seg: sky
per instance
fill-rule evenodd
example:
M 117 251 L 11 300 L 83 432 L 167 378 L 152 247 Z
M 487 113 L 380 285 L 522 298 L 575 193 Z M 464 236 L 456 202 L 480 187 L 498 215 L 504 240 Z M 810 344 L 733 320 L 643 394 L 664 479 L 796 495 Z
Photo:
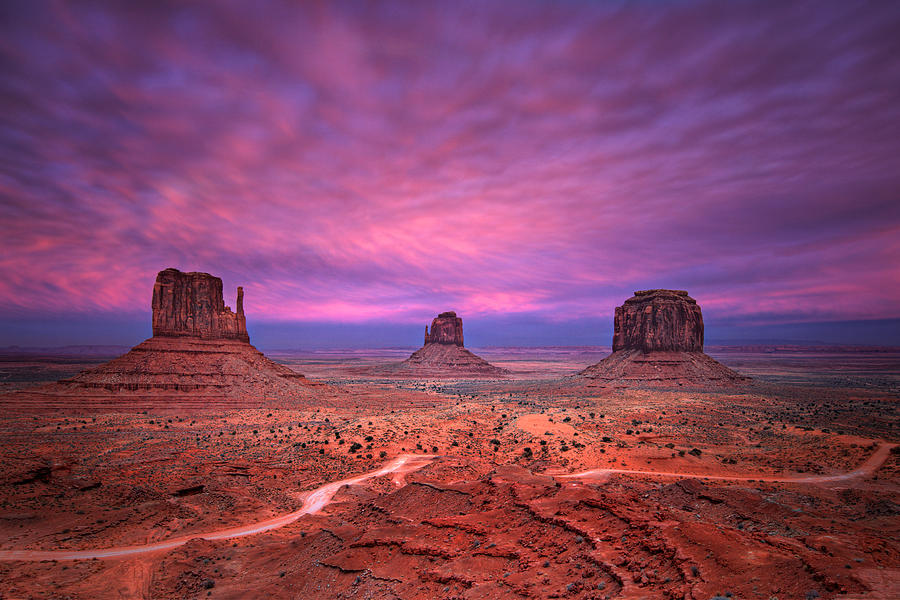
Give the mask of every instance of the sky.
M 456 310 L 465 321 L 467 345 L 610 344 L 613 309 L 639 288 L 686 288 L 703 308 L 708 340 L 798 340 L 900 344 L 900 2 L 792 2 L 253 2 L 33 2 L 2 2 L 0 25 L 0 345 L 133 344 L 150 335 L 150 298 L 155 274 L 168 266 L 222 276 L 229 305 L 242 284 L 251 337 L 258 346 L 293 347 L 417 345 L 424 325 L 440 311 Z

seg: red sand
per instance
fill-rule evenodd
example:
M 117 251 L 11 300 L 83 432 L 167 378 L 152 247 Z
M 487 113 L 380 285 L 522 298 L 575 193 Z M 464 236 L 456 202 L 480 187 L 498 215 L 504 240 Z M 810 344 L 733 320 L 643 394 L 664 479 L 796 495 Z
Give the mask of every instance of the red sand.
M 564 366 L 549 363 L 542 379 L 540 359 L 511 356 L 491 361 L 514 369 L 509 380 L 362 379 L 352 365 L 303 370 L 329 380 L 295 406 L 266 407 L 257 399 L 191 399 L 191 395 L 121 395 L 120 402 L 24 393 L 1 400 L 0 575 L 4 597 L 143 598 L 241 597 L 504 598 L 708 598 L 730 591 L 735 598 L 891 598 L 900 581 L 898 507 L 897 398 L 883 393 L 756 385 L 735 389 L 649 390 L 596 388 L 577 378 L 555 378 Z

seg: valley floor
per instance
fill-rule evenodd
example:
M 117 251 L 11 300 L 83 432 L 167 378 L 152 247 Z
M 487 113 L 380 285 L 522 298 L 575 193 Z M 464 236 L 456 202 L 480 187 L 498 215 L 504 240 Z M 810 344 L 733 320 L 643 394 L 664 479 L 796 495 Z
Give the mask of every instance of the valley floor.
M 385 360 L 375 354 L 356 359 L 278 356 L 287 365 L 343 390 L 340 404 L 267 407 L 214 399 L 186 402 L 184 398 L 123 398 L 119 406 L 83 398 L 43 408 L 33 397 L 7 395 L 0 404 L 0 598 L 686 598 L 707 600 L 730 593 L 734 599 L 893 598 L 900 585 L 900 473 L 897 395 L 882 388 L 822 385 L 824 374 L 807 363 L 808 376 L 789 386 L 773 377 L 736 389 L 603 389 L 568 376 L 586 356 L 562 352 L 498 353 L 484 358 L 514 372 L 510 378 L 489 380 L 403 380 L 364 376 L 362 367 Z M 742 357 L 757 370 L 802 376 L 801 368 Z

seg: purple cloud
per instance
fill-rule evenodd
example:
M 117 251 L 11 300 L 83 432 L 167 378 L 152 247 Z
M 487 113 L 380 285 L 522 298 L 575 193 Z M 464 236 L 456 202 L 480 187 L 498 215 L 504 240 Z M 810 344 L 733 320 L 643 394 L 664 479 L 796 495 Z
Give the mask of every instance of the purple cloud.
M 322 3 L 108 4 L 10 3 L 0 24 L 0 203 L 0 310 L 7 314 L 126 312 L 146 309 L 153 275 L 165 266 L 206 270 L 247 288 L 247 308 L 257 320 L 417 322 L 447 307 L 478 316 L 526 314 L 552 322 L 607 314 L 636 288 L 665 286 L 689 289 L 711 315 L 778 321 L 900 318 L 900 167 L 900 8 L 888 3 L 799 2 L 565 3 Z

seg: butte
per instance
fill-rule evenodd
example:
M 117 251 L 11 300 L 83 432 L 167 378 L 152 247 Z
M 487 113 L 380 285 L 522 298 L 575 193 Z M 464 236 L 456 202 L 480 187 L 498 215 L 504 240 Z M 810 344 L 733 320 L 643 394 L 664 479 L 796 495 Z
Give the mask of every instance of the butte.
M 625 386 L 677 386 L 734 385 L 747 379 L 726 367 L 703 352 L 704 328 L 700 306 L 686 291 L 656 289 L 637 292 L 615 310 L 612 354 L 598 363 L 583 370 L 577 375 L 602 385 Z
M 161 399 L 171 400 L 173 407 L 194 404 L 202 406 L 206 399 L 231 399 L 240 402 L 247 400 L 286 401 L 290 404 L 312 398 L 316 387 L 322 392 L 327 386 L 310 382 L 301 374 L 268 358 L 250 344 L 243 307 L 243 288 L 237 287 L 236 313 L 224 304 L 222 279 L 206 273 L 184 272 L 170 268 L 158 273 L 152 295 L 152 336 L 121 357 L 39 390 L 48 395 L 90 397 L 99 404 L 110 398 L 126 401 Z
M 464 348 L 462 321 L 453 311 L 440 313 L 432 322 L 430 332 L 426 324 L 423 346 L 404 361 L 391 368 L 391 373 L 396 375 L 418 377 L 500 377 L 508 374 L 507 370 L 493 365 Z

